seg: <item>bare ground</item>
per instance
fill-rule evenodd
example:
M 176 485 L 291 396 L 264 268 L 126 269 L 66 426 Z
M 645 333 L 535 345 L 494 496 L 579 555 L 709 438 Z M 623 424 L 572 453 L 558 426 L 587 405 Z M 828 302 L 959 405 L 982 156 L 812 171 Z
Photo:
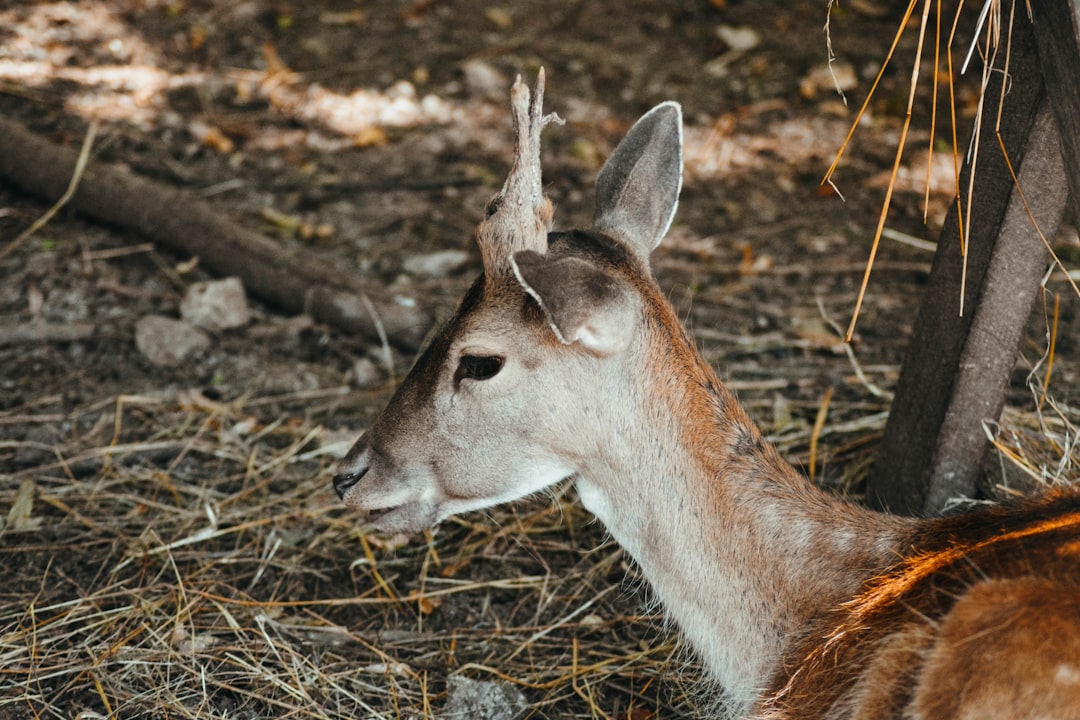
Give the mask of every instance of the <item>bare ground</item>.
M 833 328 L 849 319 L 906 103 L 913 34 L 900 43 L 901 69 L 888 72 L 837 181 L 846 202 L 817 184 L 854 117 L 821 76 L 827 60 L 824 3 L 479 2 L 116 2 L 0 4 L 0 111 L 59 143 L 77 147 L 92 116 L 103 122 L 93 157 L 201 196 L 234 220 L 359 274 L 385 294 L 405 296 L 444 318 L 480 266 L 470 235 L 506 170 L 510 139 L 505 94 L 514 73 L 548 69 L 547 106 L 569 121 L 545 133 L 545 177 L 562 227 L 588 220 L 595 171 L 633 119 L 661 99 L 680 100 L 687 115 L 688 176 L 675 228 L 654 259 L 655 270 L 714 362 L 785 454 L 831 488 L 857 497 L 872 458 L 932 253 L 890 240 L 882 248 L 855 347 L 859 376 Z M 464 677 L 522 691 L 528 717 L 672 718 L 708 708 L 709 696 L 639 587 L 635 571 L 565 487 L 544 498 L 458 518 L 420 538 L 362 536 L 328 485 L 333 457 L 369 423 L 412 358 L 395 350 L 387 373 L 386 348 L 255 303 L 250 323 L 212 333 L 210 346 L 169 367 L 157 366 L 135 345 L 135 324 L 150 314 L 176 317 L 187 287 L 209 277 L 195 259 L 167 254 L 137 237 L 63 213 L 0 261 L 0 519 L 0 568 L 0 717 L 423 717 L 439 715 L 450 700 L 450 677 Z M 1046 297 L 1061 297 L 1051 397 L 1038 413 L 1027 376 L 1047 350 L 1047 323 L 1040 307 L 1022 349 L 1002 438 L 1038 476 L 1075 477 L 1078 300 L 1052 279 Z M 855 79 L 848 99 L 860 103 L 899 22 L 898 12 L 854 1 L 835 11 L 830 29 L 839 69 Z M 950 193 L 935 191 L 924 226 L 919 177 L 925 154 L 907 159 L 889 226 L 913 237 L 934 240 Z M 0 184 L 0 252 L 50 204 Z M 987 487 L 1027 489 L 1031 482 L 1002 452 L 988 464 Z M 83 340 L 20 341 L 17 331 L 40 323 L 93 329 Z M 811 459 L 812 426 L 828 390 L 833 396 Z M 929 144 L 925 103 L 914 136 L 919 149 Z M 960 110 L 970 124 L 972 90 L 960 87 Z M 1058 239 L 1060 253 L 1078 260 L 1074 236 Z

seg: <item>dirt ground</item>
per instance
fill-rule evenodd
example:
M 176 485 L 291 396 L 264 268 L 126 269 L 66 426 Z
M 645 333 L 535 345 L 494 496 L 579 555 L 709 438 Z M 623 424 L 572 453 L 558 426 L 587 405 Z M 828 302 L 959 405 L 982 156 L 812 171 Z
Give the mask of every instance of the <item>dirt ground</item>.
M 857 497 L 872 458 L 932 257 L 925 243 L 884 240 L 854 346 L 861 379 L 837 337 L 850 318 L 906 107 L 916 32 L 906 33 L 835 180 L 839 194 L 818 184 L 854 118 L 903 15 L 897 5 L 854 0 L 835 8 L 829 25 L 837 78 L 848 89 L 846 106 L 829 78 L 825 2 L 474 2 L 113 1 L 0 3 L 0 113 L 65 147 L 79 148 L 91 118 L 101 120 L 92 158 L 204 199 L 225 217 L 360 276 L 375 296 L 408 298 L 436 319 L 446 317 L 480 267 L 471 233 L 506 172 L 510 154 L 508 87 L 516 73 L 548 72 L 546 107 L 568 121 L 545 131 L 544 172 L 559 227 L 587 223 L 597 169 L 634 119 L 660 100 L 678 100 L 686 115 L 687 175 L 675 227 L 653 260 L 656 273 L 714 363 L 791 461 L 809 467 L 811 427 L 827 390 L 834 392 L 813 465 L 815 480 Z M 361 536 L 328 484 L 333 459 L 369 424 L 411 362 L 411 352 L 347 334 L 249 298 L 251 319 L 234 328 L 204 331 L 209 342 L 167 365 L 135 339 L 140 321 L 155 315 L 176 319 L 189 286 L 215 277 L 195 259 L 165 252 L 146 238 L 63 211 L 0 262 L 0 420 L 0 697 L 0 717 L 433 717 L 452 713 L 456 677 L 483 682 L 514 696 L 500 705 L 530 717 L 675 718 L 708 709 L 709 698 L 624 557 L 565 487 L 546 497 L 456 519 L 420 538 Z M 929 83 L 924 83 L 888 226 L 899 236 L 934 242 L 951 196 L 949 144 L 940 131 L 926 223 L 921 193 L 929 138 Z M 1047 351 L 1047 322 L 1041 305 L 1031 320 L 1004 423 L 1023 448 L 1043 438 L 1027 376 Z M 1078 418 L 1078 300 L 1053 278 L 1045 297 L 1061 297 L 1052 395 L 1070 422 Z M 0 252 L 52 204 L 0 183 Z M 43 322 L 80 331 L 78 340 L 28 340 L 16 331 Z M 1005 456 L 995 456 L 987 473 L 991 486 L 1021 482 Z M 974 87 L 957 83 L 964 148 L 975 100 Z M 1074 232 L 1057 239 L 1058 250 L 1076 268 L 1080 259 Z

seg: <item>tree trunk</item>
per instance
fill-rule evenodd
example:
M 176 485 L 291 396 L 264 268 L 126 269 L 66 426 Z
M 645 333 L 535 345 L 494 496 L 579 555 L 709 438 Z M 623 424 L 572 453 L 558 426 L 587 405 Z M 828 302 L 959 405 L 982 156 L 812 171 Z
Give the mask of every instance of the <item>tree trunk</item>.
M 910 514 L 938 514 L 951 498 L 972 496 L 990 446 L 983 425 L 998 420 L 1016 360 L 1018 347 L 1050 257 L 1014 185 L 994 132 L 1004 67 L 998 67 L 985 98 L 972 205 L 965 210 L 971 215 L 966 262 L 960 251 L 960 223 L 955 206 L 946 221 L 901 374 L 877 461 L 868 480 L 868 501 L 879 508 Z M 1056 234 L 1068 201 L 1059 136 L 1044 86 L 1033 30 L 1020 5 L 1013 29 L 1000 135 L 1035 221 L 1048 239 Z M 973 168 L 966 162 L 960 181 L 965 188 Z M 966 270 L 962 314 L 960 310 L 961 286 Z M 1001 66 L 1007 54 L 1000 50 L 996 60 Z M 1073 49 L 1074 68 L 1080 61 Z

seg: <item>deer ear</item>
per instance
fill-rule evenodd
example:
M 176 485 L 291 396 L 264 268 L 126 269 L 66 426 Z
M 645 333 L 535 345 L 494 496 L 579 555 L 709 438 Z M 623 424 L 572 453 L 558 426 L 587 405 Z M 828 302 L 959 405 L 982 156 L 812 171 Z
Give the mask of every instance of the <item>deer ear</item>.
M 625 281 L 577 257 L 552 258 L 526 249 L 513 254 L 511 262 L 515 276 L 526 292 L 536 300 L 546 315 L 550 326 L 560 341 L 565 344 L 579 343 L 594 354 L 605 356 L 617 353 L 629 344 L 638 312 L 638 300 Z
M 598 177 L 594 228 L 630 243 L 639 256 L 646 259 L 667 232 L 675 213 L 682 182 L 682 115 L 680 106 L 674 102 L 665 102 L 655 107 L 639 119 L 619 144 L 602 169 Z

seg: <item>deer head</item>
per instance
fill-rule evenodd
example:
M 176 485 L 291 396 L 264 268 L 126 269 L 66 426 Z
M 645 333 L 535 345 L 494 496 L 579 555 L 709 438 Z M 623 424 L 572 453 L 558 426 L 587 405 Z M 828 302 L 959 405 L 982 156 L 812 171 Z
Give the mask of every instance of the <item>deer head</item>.
M 617 437 L 626 437 L 640 409 L 626 406 L 635 399 L 627 391 L 640 367 L 646 316 L 642 304 L 660 296 L 651 277 L 647 258 L 666 233 L 676 209 L 682 170 L 681 110 L 676 103 L 664 103 L 640 118 L 599 173 L 593 229 L 551 233 L 552 207 L 541 187 L 540 132 L 556 116 L 542 114 L 544 75 L 541 70 L 533 98 L 519 76 L 510 93 L 516 138 L 514 164 L 500 193 L 488 204 L 488 216 L 476 230 L 484 267 L 455 314 L 416 363 L 382 414 L 338 465 L 334 485 L 346 505 L 367 513 L 371 527 L 388 532 L 413 532 L 431 526 L 447 516 L 520 498 L 570 477 L 589 478 L 591 465 Z

